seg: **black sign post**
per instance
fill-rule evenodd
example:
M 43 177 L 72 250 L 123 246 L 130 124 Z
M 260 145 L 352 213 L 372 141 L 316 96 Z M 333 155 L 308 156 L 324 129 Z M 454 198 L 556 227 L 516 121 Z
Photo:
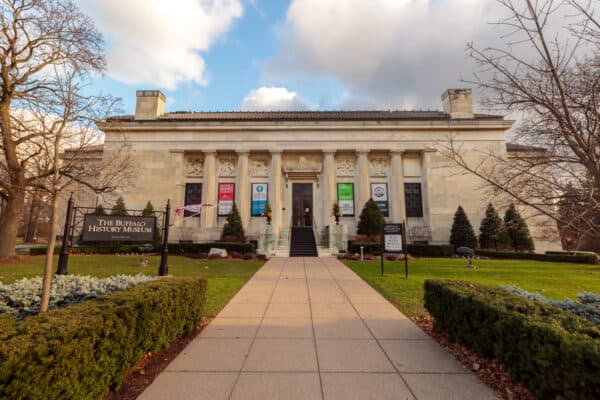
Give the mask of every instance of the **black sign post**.
M 65 222 L 62 242 L 62 246 L 59 258 L 56 274 L 59 275 L 67 275 L 68 254 L 69 238 L 70 237 L 69 232 L 71 224 L 73 211 L 73 193 L 71 192 L 68 202 L 66 214 L 65 218 Z
M 170 198 L 167 202 L 164 218 L 163 231 L 163 239 L 159 269 L 159 276 L 164 276 L 168 275 L 168 238 L 169 234 L 170 214 Z
M 383 227 L 381 249 L 382 247 L 381 258 L 381 275 L 384 276 L 384 253 L 404 253 L 405 265 L 405 276 L 408 280 L 408 256 L 406 243 L 405 226 L 404 222 L 397 224 L 385 224 Z

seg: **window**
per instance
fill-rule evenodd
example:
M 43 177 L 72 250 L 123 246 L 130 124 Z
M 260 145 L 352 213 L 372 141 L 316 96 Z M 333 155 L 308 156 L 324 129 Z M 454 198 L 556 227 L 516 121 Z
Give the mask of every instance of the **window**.
M 423 216 L 422 196 L 420 183 L 404 183 L 405 196 L 406 216 L 408 218 L 422 218 Z
M 202 200 L 202 183 L 186 183 L 185 190 L 185 200 L 184 205 L 201 204 Z M 195 217 L 199 217 L 201 214 L 192 212 L 189 211 L 184 211 L 184 217 L 194 216 Z

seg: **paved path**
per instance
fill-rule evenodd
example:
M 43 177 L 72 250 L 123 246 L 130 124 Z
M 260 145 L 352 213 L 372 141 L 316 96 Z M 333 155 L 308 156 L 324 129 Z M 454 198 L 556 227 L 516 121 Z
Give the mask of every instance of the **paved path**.
M 479 400 L 496 399 L 494 393 L 366 283 L 335 258 L 274 258 L 264 265 L 199 336 L 191 342 L 139 398 L 143 400 L 169 399 L 219 400 L 234 399 L 267 400 L 356 399 L 399 400 L 410 399 Z

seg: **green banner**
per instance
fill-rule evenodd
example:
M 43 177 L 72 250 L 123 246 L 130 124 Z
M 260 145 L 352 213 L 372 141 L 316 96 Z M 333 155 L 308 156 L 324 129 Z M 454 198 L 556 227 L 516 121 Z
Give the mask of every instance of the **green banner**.
M 342 216 L 353 216 L 355 212 L 354 209 L 354 183 L 338 183 L 337 187 L 338 191 L 337 195 L 338 197 L 338 203 Z

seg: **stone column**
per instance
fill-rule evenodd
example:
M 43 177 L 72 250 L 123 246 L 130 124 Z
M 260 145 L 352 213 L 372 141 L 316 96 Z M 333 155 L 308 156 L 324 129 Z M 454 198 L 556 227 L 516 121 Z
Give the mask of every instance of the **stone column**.
M 282 197 L 281 193 L 282 189 L 282 151 L 271 151 L 271 186 L 269 189 L 271 196 L 270 204 L 272 209 L 272 223 L 274 231 L 278 236 L 279 233 L 279 228 L 281 227 L 282 205 Z
M 391 212 L 390 214 L 392 222 L 397 223 L 406 220 L 406 214 L 404 190 L 404 177 L 402 155 L 402 151 L 396 150 L 391 150 L 391 160 L 390 199 Z
M 249 154 L 248 150 L 238 150 L 237 152 L 238 156 L 237 187 L 236 201 L 239 208 L 242 224 L 244 228 L 248 227 L 250 216 L 249 179 Z
M 355 212 L 357 220 L 363 207 L 370 197 L 369 172 L 368 150 L 361 149 L 357 151 L 357 162 L 358 176 L 357 201 L 355 205 Z
M 322 225 L 326 226 L 330 225 L 333 212 L 333 203 L 336 202 L 335 183 L 336 172 L 335 157 L 335 150 L 324 150 L 323 175 L 323 186 L 322 190 L 323 196 L 323 212 Z
M 421 153 L 422 173 L 422 190 L 423 212 L 423 218 L 425 225 L 430 227 L 433 235 L 433 227 L 431 221 L 430 207 L 431 179 L 431 158 L 434 151 L 426 150 Z
M 209 150 L 204 151 L 205 155 L 203 174 L 203 204 L 211 204 L 214 206 L 202 210 L 201 219 L 201 226 L 204 228 L 213 228 L 216 226 L 217 202 L 217 182 L 216 159 L 216 150 Z

